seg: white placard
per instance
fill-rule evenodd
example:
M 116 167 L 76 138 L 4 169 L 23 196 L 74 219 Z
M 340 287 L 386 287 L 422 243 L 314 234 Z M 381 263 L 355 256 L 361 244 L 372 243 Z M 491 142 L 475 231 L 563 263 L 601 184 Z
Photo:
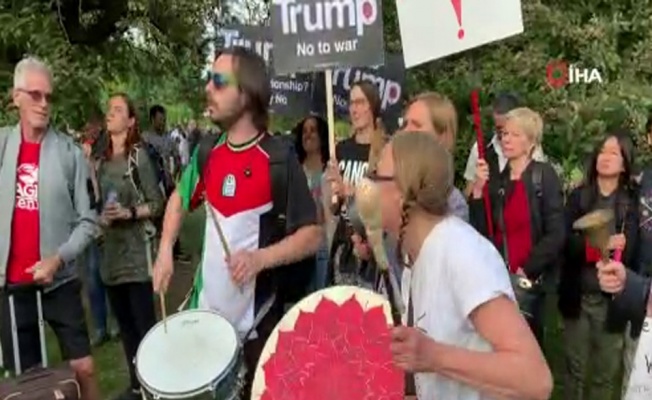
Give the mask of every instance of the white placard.
M 433 60 L 509 37 L 524 32 L 521 5 L 521 0 L 396 0 L 405 65 L 408 68 Z M 461 16 L 459 23 L 454 3 L 460 3 Z M 463 37 L 459 38 L 460 29 L 463 29 Z
M 647 317 L 644 322 L 643 330 L 639 339 L 632 370 L 628 384 L 627 391 L 624 400 L 652 400 L 652 317 Z

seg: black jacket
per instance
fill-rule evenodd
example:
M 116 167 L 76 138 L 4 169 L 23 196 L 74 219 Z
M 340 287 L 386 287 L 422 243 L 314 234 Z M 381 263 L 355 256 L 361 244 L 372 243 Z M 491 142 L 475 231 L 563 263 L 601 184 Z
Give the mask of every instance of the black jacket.
M 525 184 L 532 224 L 532 248 L 527 264 L 522 267 L 529 280 L 536 280 L 546 272 L 551 272 L 558 264 L 560 253 L 563 248 L 565 235 L 563 205 L 564 198 L 561 184 L 558 175 L 551 165 L 547 163 L 532 161 L 522 174 L 522 179 Z M 498 222 L 504 206 L 504 198 L 509 195 L 512 187 L 509 164 L 500 175 L 495 175 L 488 181 L 494 228 L 499 226 Z M 483 199 L 469 199 L 470 222 L 479 232 L 489 237 Z M 489 238 L 493 243 L 495 238 Z
M 632 271 L 628 271 L 625 284 L 624 290 L 613 298 L 613 306 L 614 310 L 618 315 L 622 315 L 630 321 L 632 325 L 632 336 L 637 337 L 640 333 L 647 311 L 647 303 L 649 299 L 651 284 L 651 278 L 642 276 Z
M 559 309 L 562 315 L 566 318 L 574 319 L 579 317 L 581 308 L 581 297 L 584 292 L 582 282 L 582 272 L 584 268 L 595 268 L 586 259 L 586 239 L 582 232 L 574 231 L 572 227 L 574 221 L 593 210 L 595 206 L 587 201 L 590 189 L 585 186 L 580 186 L 571 192 L 568 199 L 566 209 L 566 229 L 567 239 L 563 262 L 560 275 L 559 290 Z M 631 190 L 619 189 L 616 200 L 615 218 L 617 228 L 622 226 L 626 239 L 626 246 L 622 255 L 622 261 L 624 265 L 629 266 L 635 265 L 637 253 L 638 235 L 638 219 L 637 194 Z M 610 332 L 620 332 L 624 330 L 627 320 L 625 316 L 617 312 L 613 305 L 612 296 L 605 293 L 604 295 L 610 302 L 605 329 Z

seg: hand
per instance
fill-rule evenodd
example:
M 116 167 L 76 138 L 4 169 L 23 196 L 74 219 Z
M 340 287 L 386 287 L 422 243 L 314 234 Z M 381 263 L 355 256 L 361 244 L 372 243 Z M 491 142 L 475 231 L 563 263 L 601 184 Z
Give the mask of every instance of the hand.
M 624 249 L 626 244 L 626 240 L 625 235 L 621 233 L 622 234 L 619 234 L 611 235 L 609 239 L 608 245 L 608 249 L 611 250 L 622 250 Z
M 332 158 L 327 162 L 327 167 L 325 171 L 325 177 L 326 181 L 330 184 L 331 188 L 331 193 L 339 198 L 345 197 L 346 193 L 343 180 L 340 174 L 337 159 Z
M 603 261 L 599 261 L 596 265 L 598 272 L 598 279 L 601 290 L 604 292 L 612 294 L 617 294 L 623 291 L 625 285 L 627 272 L 625 266 L 620 262 L 611 260 L 605 264 Z
M 27 271 L 32 273 L 36 283 L 42 285 L 46 285 L 52 283 L 54 275 L 62 263 L 61 258 L 57 255 L 55 255 L 42 260 L 38 262 Z
M 350 237 L 354 247 L 354 251 L 358 258 L 365 261 L 371 259 L 371 250 L 368 243 L 362 240 L 361 236 L 355 233 Z
M 265 268 L 265 264 L 263 259 L 259 250 L 254 251 L 242 250 L 234 253 L 226 259 L 227 264 L 231 273 L 232 280 L 240 286 L 244 285 L 254 279 L 257 274 Z
M 152 269 L 152 273 L 153 289 L 155 293 L 163 293 L 167 292 L 168 285 L 172 276 L 174 267 L 173 261 L 172 248 L 164 249 L 160 248 L 156 260 Z
M 474 198 L 477 193 L 483 194 L 481 193 L 485 185 L 489 178 L 489 167 L 487 162 L 483 159 L 478 159 L 477 161 L 476 168 L 475 177 L 473 185 Z
M 428 356 L 432 354 L 432 348 L 435 342 L 419 329 L 412 327 L 399 326 L 392 330 L 391 350 L 394 363 L 400 368 L 409 372 L 428 372 L 430 369 L 431 361 Z
M 121 204 L 117 203 L 108 203 L 104 208 L 101 217 L 108 221 L 123 220 L 127 220 L 131 219 L 131 210 L 122 206 Z

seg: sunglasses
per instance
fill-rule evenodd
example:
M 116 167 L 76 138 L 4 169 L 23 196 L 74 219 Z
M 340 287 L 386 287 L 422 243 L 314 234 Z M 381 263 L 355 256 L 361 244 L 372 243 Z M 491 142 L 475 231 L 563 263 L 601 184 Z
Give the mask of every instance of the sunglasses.
M 31 90 L 18 89 L 19 91 L 28 95 L 29 95 L 32 101 L 39 103 L 44 100 L 45 100 L 46 103 L 51 103 L 52 99 L 52 93 L 43 92 L 36 90 Z
M 208 81 L 212 82 L 213 86 L 217 89 L 220 89 L 229 86 L 236 86 L 237 82 L 233 76 L 229 74 L 219 73 L 208 71 Z

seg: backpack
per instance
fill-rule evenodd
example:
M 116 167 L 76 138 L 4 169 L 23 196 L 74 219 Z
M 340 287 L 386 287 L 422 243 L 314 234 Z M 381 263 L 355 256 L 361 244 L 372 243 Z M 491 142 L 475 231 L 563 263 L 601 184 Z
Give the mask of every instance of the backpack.
M 266 135 L 259 144 L 269 156 L 272 194 L 272 208 L 271 212 L 276 218 L 276 225 L 271 243 L 275 243 L 281 240 L 287 235 L 286 212 L 288 204 L 288 191 L 290 190 L 288 182 L 288 158 L 296 157 L 286 140 L 281 137 Z M 313 256 L 301 261 L 278 268 L 275 280 L 278 298 L 282 303 L 294 303 L 305 297 L 308 293 L 308 287 L 316 270 L 316 258 Z M 200 176 L 203 178 L 208 157 L 216 145 L 227 137 L 222 134 L 206 134 L 199 142 L 197 152 L 197 164 Z
M 168 199 L 175 189 L 175 184 L 174 179 L 166 167 L 166 164 L 163 158 L 155 146 L 145 141 L 141 141 L 141 148 L 145 151 L 153 165 L 156 175 L 158 184 L 163 195 L 164 199 Z

